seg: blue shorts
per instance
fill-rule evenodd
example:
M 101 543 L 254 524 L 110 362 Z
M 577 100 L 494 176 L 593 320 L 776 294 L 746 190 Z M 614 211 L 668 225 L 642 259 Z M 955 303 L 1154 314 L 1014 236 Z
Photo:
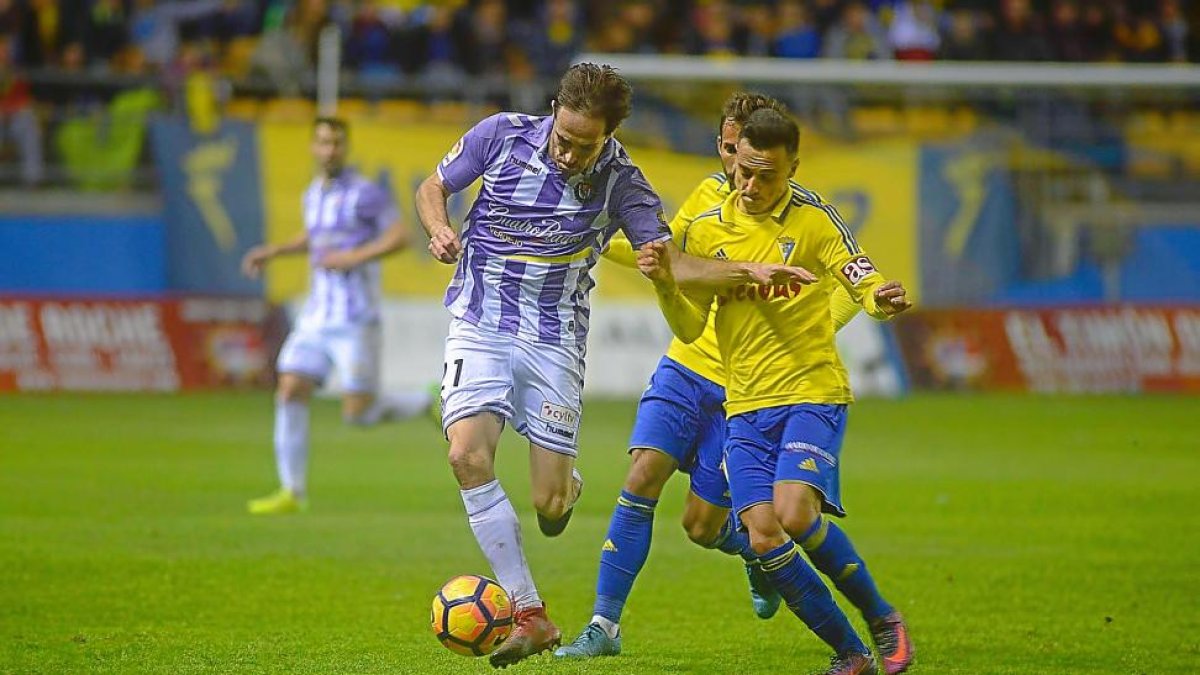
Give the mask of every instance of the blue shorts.
M 797 404 L 761 409 L 737 415 L 729 420 L 728 437 L 725 460 L 734 508 L 738 513 L 756 504 L 773 502 L 774 484 L 780 482 L 797 482 L 809 484 L 821 493 L 823 500 L 823 511 L 840 517 L 845 515 L 840 494 L 840 465 L 839 458 L 847 420 L 847 405 Z
M 630 449 L 650 449 L 662 452 L 675 459 L 680 471 L 690 474 L 692 492 L 705 501 L 722 508 L 730 508 L 731 504 L 728 484 L 722 466 L 726 429 L 724 406 L 725 396 L 724 388 L 699 375 L 671 359 L 663 357 L 651 377 L 649 385 L 641 397 L 630 441 Z

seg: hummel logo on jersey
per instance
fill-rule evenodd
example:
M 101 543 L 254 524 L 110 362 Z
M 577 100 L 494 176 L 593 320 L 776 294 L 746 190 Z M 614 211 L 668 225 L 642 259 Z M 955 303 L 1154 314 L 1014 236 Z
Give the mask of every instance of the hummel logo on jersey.
M 714 258 L 720 260 L 728 260 L 728 255 L 723 248 L 719 248 L 713 255 Z
M 510 155 L 508 159 L 512 163 L 535 175 L 540 175 L 542 168 L 538 166 L 533 165 L 514 156 Z
M 782 256 L 782 262 L 786 264 L 795 248 L 796 242 L 794 238 L 785 236 L 777 238 L 777 244 Z
M 805 459 L 799 464 L 799 468 L 810 471 L 815 472 L 819 471 L 816 463 L 814 459 L 810 457 Z
M 602 552 L 608 552 L 615 553 L 619 550 L 617 548 L 610 539 L 606 539 L 602 547 Z

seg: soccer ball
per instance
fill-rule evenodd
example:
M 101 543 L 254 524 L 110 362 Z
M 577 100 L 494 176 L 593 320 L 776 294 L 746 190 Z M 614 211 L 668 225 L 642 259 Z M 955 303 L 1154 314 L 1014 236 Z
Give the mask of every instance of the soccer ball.
M 447 582 L 434 597 L 432 602 L 431 623 L 433 631 L 441 643 L 453 652 L 468 656 L 482 656 L 494 651 L 508 636 L 512 628 L 512 608 L 508 595 L 496 581 L 482 576 L 465 575 L 456 577 Z

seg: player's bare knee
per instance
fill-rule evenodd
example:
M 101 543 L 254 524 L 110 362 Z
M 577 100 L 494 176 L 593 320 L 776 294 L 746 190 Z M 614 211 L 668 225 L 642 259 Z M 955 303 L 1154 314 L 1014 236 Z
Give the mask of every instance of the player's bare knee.
M 634 451 L 631 465 L 624 486 L 627 491 L 638 496 L 653 499 L 657 499 L 674 470 L 674 463 L 672 459 L 654 450 L 641 449 Z
M 720 533 L 720 522 L 714 529 L 713 525 L 702 518 L 696 517 L 689 517 L 689 513 L 685 513 L 682 523 L 684 529 L 689 539 L 694 543 L 706 548 L 711 548 L 716 541 Z
M 307 403 L 310 397 L 310 388 L 302 381 L 295 378 L 290 378 L 284 377 L 280 382 L 276 392 L 276 400 L 280 403 Z
M 468 444 L 452 443 L 448 455 L 448 461 L 455 476 L 461 486 L 477 486 L 489 481 L 494 478 L 486 449 L 474 447 Z
M 793 538 L 797 538 L 805 534 L 820 516 L 822 503 L 820 497 L 815 490 L 806 490 L 803 498 L 797 499 L 786 505 L 777 505 L 776 507 L 780 522 L 784 530 Z

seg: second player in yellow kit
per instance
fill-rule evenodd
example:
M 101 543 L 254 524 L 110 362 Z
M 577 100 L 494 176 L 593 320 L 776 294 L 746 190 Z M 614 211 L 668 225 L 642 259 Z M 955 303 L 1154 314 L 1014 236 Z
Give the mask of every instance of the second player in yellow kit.
M 684 233 L 682 248 L 693 256 L 783 264 L 816 272 L 816 283 L 742 284 L 707 293 L 683 292 L 674 284 L 668 260 L 657 245 L 639 251 L 639 268 L 654 280 L 664 313 L 674 332 L 686 342 L 704 333 L 715 305 L 717 341 L 726 373 L 728 423 L 725 462 L 735 512 L 749 533 L 751 545 L 772 585 L 801 620 L 835 651 L 828 675 L 860 675 L 877 672 L 877 663 L 804 555 L 861 611 L 868 624 L 885 673 L 902 673 L 911 663 L 912 647 L 899 612 L 882 597 L 864 563 L 843 531 L 823 514 L 845 515 L 840 492 L 840 456 L 848 405 L 853 399 L 848 378 L 836 350 L 829 301 L 836 287 L 844 290 L 872 316 L 881 320 L 910 307 L 902 284 L 885 281 L 833 207 L 814 194 L 788 181 L 798 166 L 798 129 L 793 120 L 768 109 L 753 113 L 742 128 L 735 162 L 736 190 L 720 205 L 697 217 Z

